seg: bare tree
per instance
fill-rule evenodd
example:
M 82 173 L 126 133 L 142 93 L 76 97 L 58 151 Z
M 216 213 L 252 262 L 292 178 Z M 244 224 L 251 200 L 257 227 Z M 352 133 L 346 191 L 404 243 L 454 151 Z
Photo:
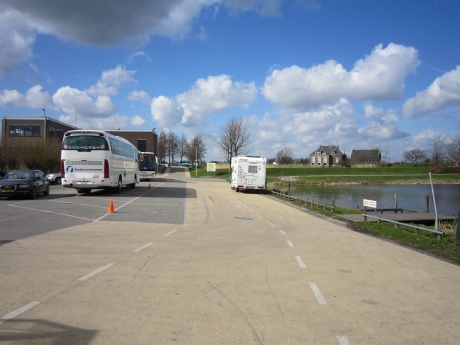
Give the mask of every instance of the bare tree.
M 460 172 L 460 138 L 458 135 L 457 137 L 453 137 L 447 145 L 446 152 L 446 157 L 447 159 L 458 172 Z
M 166 156 L 167 142 L 167 131 L 163 129 L 160 133 L 157 143 L 157 155 L 160 162 L 166 161 L 165 160 Z
M 179 138 L 174 132 L 170 131 L 168 131 L 167 138 L 167 154 L 169 158 L 169 163 L 173 163 L 174 162 L 174 158 L 176 155 L 178 151 L 179 147 L 179 143 L 180 139 Z
M 250 146 L 252 143 L 252 136 L 250 130 L 249 123 L 242 118 L 237 118 L 233 117 L 223 124 L 220 128 L 219 133 L 219 137 L 217 141 L 217 144 L 225 157 L 227 157 L 227 161 L 230 163 L 232 157 L 245 154 L 249 154 L 251 150 Z
M 187 145 L 187 147 L 185 153 L 186 156 L 191 162 L 196 161 L 201 161 L 204 159 L 204 155 L 207 151 L 206 146 L 201 136 L 202 135 L 196 135 Z
M 294 155 L 293 151 L 289 147 L 285 147 L 277 152 L 276 157 L 276 159 L 277 163 L 282 164 L 292 164 L 294 161 Z
M 418 148 L 407 151 L 405 151 L 403 155 L 404 159 L 408 162 L 415 164 L 425 161 L 428 157 L 426 153 L 420 149 L 416 149 Z
M 446 153 L 445 152 L 446 145 L 445 144 L 447 137 L 445 136 L 437 135 L 432 139 L 431 144 L 432 150 L 429 158 L 430 158 L 429 170 L 433 172 L 438 172 L 442 171 L 444 161 Z
M 183 158 L 184 158 L 187 146 L 187 140 L 185 134 L 183 133 L 179 143 L 179 148 L 180 162 L 182 162 Z

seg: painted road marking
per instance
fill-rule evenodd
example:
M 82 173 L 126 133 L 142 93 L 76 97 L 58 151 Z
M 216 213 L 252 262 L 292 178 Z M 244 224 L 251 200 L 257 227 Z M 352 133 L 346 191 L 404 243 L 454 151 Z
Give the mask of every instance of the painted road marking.
M 286 234 L 283 230 L 279 230 L 281 234 L 286 235 Z
M 163 182 L 157 186 L 135 198 L 124 204 L 115 209 L 115 211 L 116 211 L 135 201 L 145 195 L 167 182 Z M 95 220 L 96 222 L 101 220 L 108 216 L 109 215 L 114 213 L 106 213 L 106 214 L 100 217 Z
M 148 243 L 134 250 L 134 252 L 139 252 L 144 249 L 148 247 L 153 244 L 153 242 L 149 242 L 151 243 Z
M 289 246 L 289 247 L 294 248 L 294 247 L 293 243 L 289 240 L 286 240 Z
M 274 227 L 275 225 L 268 221 L 267 222 L 267 223 Z
M 298 263 L 301 268 L 306 268 L 306 267 L 300 256 L 297 256 L 295 257 Z
M 1 324 L 13 318 L 30 309 L 34 307 L 40 303 L 41 302 L 39 302 L 34 301 L 27 304 L 22 307 L 17 309 L 6 315 L 0 318 L 0 324 Z
M 257 215 L 258 217 L 262 219 L 263 217 L 259 215 Z
M 336 336 L 337 339 L 340 345 L 351 345 L 346 336 Z
M 97 274 L 114 265 L 114 263 L 110 263 L 86 275 L 81 277 L 77 280 L 82 281 L 83 281 Z
M 165 237 L 170 235 L 177 231 L 178 230 L 173 230 L 169 232 L 164 235 Z
M 319 303 L 319 304 L 326 305 L 327 303 L 324 298 L 319 289 L 316 283 L 314 282 L 309 282 L 310 286 L 314 293 Z
M 64 216 L 74 218 L 80 219 L 88 221 L 94 221 L 91 219 L 85 218 L 72 215 L 68 214 L 54 212 L 46 210 L 42 210 L 26 207 L 19 206 L 10 204 L 8 206 L 25 209 L 31 210 L 48 213 Z

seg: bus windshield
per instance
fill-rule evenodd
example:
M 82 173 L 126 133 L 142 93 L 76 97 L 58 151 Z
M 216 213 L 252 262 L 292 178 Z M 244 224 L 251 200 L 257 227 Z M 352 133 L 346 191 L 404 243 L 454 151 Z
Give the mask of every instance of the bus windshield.
M 156 167 L 155 160 L 155 156 L 153 155 L 145 155 L 144 153 L 143 158 L 140 162 L 140 170 L 143 171 L 155 171 Z
M 97 136 L 82 135 L 80 136 L 69 136 L 64 139 L 62 146 L 62 150 L 108 150 L 108 146 L 107 142 L 103 137 Z

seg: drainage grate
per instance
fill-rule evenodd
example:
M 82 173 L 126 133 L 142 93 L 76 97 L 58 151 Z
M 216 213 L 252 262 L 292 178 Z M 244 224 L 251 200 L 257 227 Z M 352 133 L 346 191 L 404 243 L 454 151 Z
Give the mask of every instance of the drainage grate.
M 245 217 L 234 216 L 235 219 L 240 220 L 253 220 L 253 218 Z

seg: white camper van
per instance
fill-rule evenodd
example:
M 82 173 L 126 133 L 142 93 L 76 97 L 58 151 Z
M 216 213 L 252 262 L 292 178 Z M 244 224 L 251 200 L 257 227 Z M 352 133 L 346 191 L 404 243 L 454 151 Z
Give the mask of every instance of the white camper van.
M 232 158 L 231 165 L 232 170 L 231 187 L 233 189 L 237 192 L 241 190 L 264 190 L 266 187 L 266 159 L 261 157 L 249 156 L 237 156 Z

